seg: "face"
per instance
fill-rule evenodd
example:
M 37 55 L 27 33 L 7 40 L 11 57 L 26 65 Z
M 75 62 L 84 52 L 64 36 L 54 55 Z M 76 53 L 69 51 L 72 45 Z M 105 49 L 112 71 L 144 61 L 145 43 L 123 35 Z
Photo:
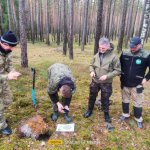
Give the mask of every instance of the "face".
M 130 49 L 132 53 L 136 53 L 141 47 L 141 44 L 139 44 L 133 48 L 130 48 Z
M 99 52 L 104 53 L 110 48 L 110 45 L 105 44 L 101 45 L 99 43 Z
M 1 45 L 3 49 L 7 50 L 5 51 L 12 50 L 10 51 L 14 50 L 15 47 L 13 47 L 9 45 L 6 43 L 2 43 L 0 42 Z

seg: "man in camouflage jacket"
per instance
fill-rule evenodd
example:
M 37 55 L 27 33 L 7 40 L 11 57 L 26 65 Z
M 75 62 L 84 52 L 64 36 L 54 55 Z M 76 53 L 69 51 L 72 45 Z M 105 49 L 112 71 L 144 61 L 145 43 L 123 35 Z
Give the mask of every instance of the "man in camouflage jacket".
M 8 126 L 6 122 L 6 120 L 4 116 L 4 110 L 10 105 L 12 101 L 12 97 L 8 84 L 8 80 L 17 79 L 17 77 L 21 74 L 18 72 L 16 72 L 12 65 L 11 54 L 11 53 L 14 49 L 18 42 L 16 37 L 13 32 L 9 31 L 4 34 L 4 35 L 0 37 L 0 132 L 5 135 L 7 135 L 11 134 L 12 131 L 11 130 Z
M 101 90 L 101 96 L 102 110 L 104 113 L 105 123 L 106 121 L 107 125 L 110 125 L 111 121 L 109 114 L 109 99 L 112 93 L 112 82 L 113 78 L 121 73 L 121 69 L 119 59 L 115 54 L 112 53 L 113 49 L 112 45 L 107 38 L 101 38 L 99 41 L 99 51 L 94 57 L 92 62 L 90 66 L 90 76 L 92 77 L 92 81 L 90 85 L 90 91 L 88 105 L 88 109 L 86 113 L 84 115 L 85 118 L 87 118 L 91 116 L 94 106 L 95 101 L 99 91 Z M 111 128 L 110 126 L 110 128 L 108 127 L 110 130 Z
M 67 123 L 71 122 L 71 118 L 68 114 L 69 110 L 69 106 L 71 101 L 72 95 L 75 91 L 75 80 L 73 76 L 71 71 L 68 66 L 63 64 L 57 63 L 54 64 L 48 68 L 48 93 L 52 102 L 53 106 L 53 113 L 51 117 L 53 121 L 56 121 L 58 118 L 58 110 L 60 113 L 64 113 L 64 116 L 66 120 Z M 62 102 L 63 104 L 60 103 L 58 95 L 58 90 L 62 98 Z

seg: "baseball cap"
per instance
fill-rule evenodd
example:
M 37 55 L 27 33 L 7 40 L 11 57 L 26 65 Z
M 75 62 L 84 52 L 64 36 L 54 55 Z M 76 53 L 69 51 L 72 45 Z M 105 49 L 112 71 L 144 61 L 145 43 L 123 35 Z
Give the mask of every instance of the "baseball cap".
M 132 38 L 130 42 L 130 48 L 134 48 L 135 47 L 139 44 L 141 44 L 141 39 L 138 37 L 136 36 Z

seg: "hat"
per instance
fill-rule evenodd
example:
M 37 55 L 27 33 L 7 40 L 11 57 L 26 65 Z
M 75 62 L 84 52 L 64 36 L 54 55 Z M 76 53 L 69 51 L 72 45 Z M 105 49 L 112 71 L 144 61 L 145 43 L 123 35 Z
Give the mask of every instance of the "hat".
M 8 45 L 13 47 L 17 45 L 18 43 L 18 41 L 16 35 L 11 31 L 9 31 L 5 33 L 1 36 L 0 41 L 3 43 L 7 43 Z
M 66 98 L 70 98 L 72 94 L 72 92 L 71 87 L 67 85 L 62 85 L 64 86 L 61 86 L 60 90 L 61 96 L 62 94 L 62 97 Z
M 135 47 L 139 44 L 141 44 L 141 39 L 138 37 L 136 36 L 132 38 L 130 42 L 130 48 L 134 48 Z

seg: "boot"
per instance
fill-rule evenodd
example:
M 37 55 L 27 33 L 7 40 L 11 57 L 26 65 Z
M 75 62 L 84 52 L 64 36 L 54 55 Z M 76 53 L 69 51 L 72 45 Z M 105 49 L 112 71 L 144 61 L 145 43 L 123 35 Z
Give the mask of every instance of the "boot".
M 104 114 L 105 122 L 110 123 L 111 123 L 111 119 L 109 113 L 110 112 L 104 112 Z
M 1 129 L 1 134 L 5 135 L 9 135 L 12 134 L 12 130 L 8 127 L 4 128 L 6 129 Z
M 87 118 L 91 116 L 92 115 L 92 111 L 91 110 L 87 110 L 84 114 L 84 116 L 83 114 L 84 118 Z
M 51 116 L 51 120 L 53 121 L 57 121 L 58 117 L 58 111 L 54 111 L 52 115 Z
M 135 119 L 137 122 L 137 127 L 141 129 L 143 128 L 142 121 L 143 120 L 142 117 L 142 107 L 135 107 L 134 105 L 133 110 L 134 108 L 134 113 Z
M 129 116 L 129 103 L 123 103 L 122 101 L 122 106 L 123 114 L 126 114 L 128 116 L 121 115 L 119 118 L 119 119 L 121 122 L 124 121 L 130 117 L 126 117 Z
M 142 122 L 137 122 L 137 127 L 141 129 L 143 128 L 143 126 Z
M 70 123 L 72 120 L 70 116 L 69 117 L 68 113 L 64 113 L 64 117 L 67 123 Z
M 115 127 L 111 125 L 113 124 L 106 122 L 106 129 L 110 132 L 112 132 L 113 131 Z

